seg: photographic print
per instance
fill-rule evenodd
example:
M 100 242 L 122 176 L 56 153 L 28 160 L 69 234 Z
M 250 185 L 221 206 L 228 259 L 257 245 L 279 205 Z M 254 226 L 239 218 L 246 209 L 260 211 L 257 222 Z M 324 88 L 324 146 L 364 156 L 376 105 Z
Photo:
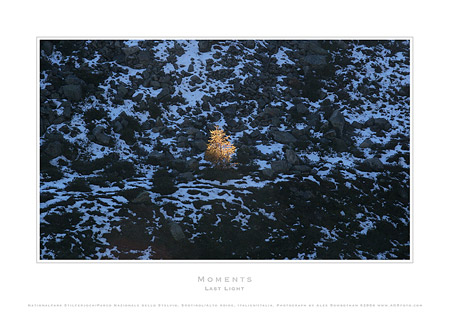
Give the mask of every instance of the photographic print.
M 300 40 L 248 39 L 237 40 L 151 39 L 39 39 L 39 46 L 39 256 L 40 260 L 398 260 L 411 260 L 410 169 L 410 103 L 411 41 L 407 39 L 304 39 Z

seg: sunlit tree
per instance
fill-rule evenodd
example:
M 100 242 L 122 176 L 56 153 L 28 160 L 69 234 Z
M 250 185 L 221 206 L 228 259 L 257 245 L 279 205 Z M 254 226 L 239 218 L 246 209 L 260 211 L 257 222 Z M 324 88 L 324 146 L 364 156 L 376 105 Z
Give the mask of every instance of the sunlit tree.
M 220 169 L 228 168 L 232 166 L 231 159 L 236 150 L 236 149 L 229 140 L 229 136 L 226 136 L 225 132 L 218 126 L 215 126 L 215 130 L 210 131 L 211 135 L 209 140 L 205 154 L 205 160 L 209 161 L 216 167 Z

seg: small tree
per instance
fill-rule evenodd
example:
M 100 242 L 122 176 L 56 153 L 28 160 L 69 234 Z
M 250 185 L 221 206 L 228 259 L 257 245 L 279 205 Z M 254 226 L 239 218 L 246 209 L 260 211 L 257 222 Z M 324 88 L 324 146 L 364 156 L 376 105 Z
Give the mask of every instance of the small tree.
M 226 136 L 224 131 L 217 126 L 215 126 L 215 130 L 210 131 L 211 135 L 209 140 L 205 154 L 205 160 L 209 161 L 216 167 L 220 169 L 224 169 L 229 167 L 232 165 L 231 160 L 232 155 L 235 153 L 236 149 L 229 140 L 229 136 Z

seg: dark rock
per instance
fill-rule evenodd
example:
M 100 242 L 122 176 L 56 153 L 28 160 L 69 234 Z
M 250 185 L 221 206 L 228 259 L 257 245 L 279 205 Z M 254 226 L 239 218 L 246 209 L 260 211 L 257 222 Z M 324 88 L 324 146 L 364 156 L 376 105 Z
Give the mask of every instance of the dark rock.
M 187 166 L 190 170 L 194 171 L 198 169 L 199 168 L 199 164 L 198 160 L 194 159 L 191 159 L 187 161 Z
M 367 120 L 364 125 L 366 127 L 370 127 L 374 125 L 374 118 L 371 118 Z
M 161 117 L 157 117 L 155 125 L 157 127 L 162 127 L 164 126 L 164 122 L 163 124 Z
M 262 172 L 263 175 L 268 178 L 272 178 L 274 175 L 274 171 L 272 169 L 266 168 L 267 169 L 263 169 Z
M 314 195 L 311 191 L 307 190 L 307 191 L 298 190 L 296 193 L 297 196 L 304 200 L 309 200 L 313 198 L 314 196 Z
M 59 124 L 63 122 L 64 122 L 65 118 L 64 116 L 60 116 L 56 118 L 55 118 L 52 123 L 57 125 L 58 124 Z
M 341 139 L 337 138 L 336 137 L 333 141 L 333 149 L 338 152 L 343 152 L 348 150 L 348 147 L 345 141 Z
M 159 82 L 169 84 L 171 81 L 171 76 L 167 74 L 166 75 L 159 78 Z
M 161 87 L 161 83 L 160 82 L 155 80 L 151 80 L 150 82 L 150 86 L 156 89 L 159 89 Z
M 69 85 L 81 85 L 85 84 L 84 81 L 83 81 L 76 76 L 74 75 L 70 75 L 65 78 L 65 83 Z
M 272 107 L 266 107 L 264 111 L 264 113 L 272 117 L 279 117 L 281 112 L 282 111 L 278 108 Z
M 122 50 L 126 57 L 127 57 L 136 53 L 140 51 L 140 48 L 137 46 L 134 46 L 130 47 L 126 47 L 122 48 Z
M 53 141 L 48 144 L 45 149 L 45 153 L 51 157 L 52 158 L 58 157 L 62 152 L 62 144 L 58 141 Z
M 143 94 L 142 93 L 138 93 L 138 94 L 132 96 L 132 100 L 135 102 L 139 103 L 142 99 L 143 98 Z
M 151 199 L 149 193 L 147 191 L 143 191 L 131 202 L 136 203 L 147 203 L 151 202 Z
M 303 116 L 308 114 L 309 110 L 303 103 L 301 103 L 296 106 L 296 110 L 298 115 Z
M 244 40 L 243 42 L 242 40 L 242 44 L 247 48 L 250 49 L 254 49 L 256 45 L 255 41 L 253 40 Z
M 324 113 L 324 117 L 328 119 L 330 118 L 335 109 L 330 105 L 326 105 L 323 103 L 320 108 L 323 112 Z
M 70 129 L 69 128 L 67 125 L 64 125 L 58 130 L 64 133 L 65 134 L 66 134 L 70 133 Z
M 196 135 L 199 131 L 198 129 L 193 127 L 189 127 L 186 131 L 186 134 L 189 135 Z
M 259 138 L 261 134 L 259 130 L 253 130 L 250 134 L 249 136 L 254 139 L 258 139 Z
M 281 121 L 279 117 L 273 117 L 272 119 L 271 117 L 271 122 L 274 127 L 278 127 L 280 125 Z
M 53 46 L 51 42 L 49 41 L 41 41 L 41 50 L 43 50 L 46 55 L 51 55 L 53 51 Z
M 348 45 L 346 42 L 342 40 L 339 40 L 335 42 L 338 48 L 343 49 L 348 49 L 349 46 Z
M 169 95 L 170 93 L 170 92 L 169 88 L 166 87 L 165 86 L 157 96 L 156 98 L 159 100 L 160 100 Z
M 119 132 L 123 129 L 123 127 L 120 121 L 115 121 L 113 125 L 113 128 L 114 132 L 118 133 Z
M 178 147 L 186 147 L 188 142 L 188 138 L 185 136 L 179 136 L 177 139 L 177 143 Z
M 186 181 L 191 181 L 195 179 L 195 178 L 192 172 L 183 172 L 185 173 L 180 173 L 179 176 L 180 179 Z
M 235 104 L 231 104 L 231 105 L 226 106 L 223 112 L 225 116 L 232 117 L 236 116 L 236 106 Z
M 326 56 L 322 55 L 308 55 L 304 57 L 304 62 L 308 64 L 313 67 L 318 67 L 325 66 L 326 64 Z
M 371 148 L 369 147 L 373 146 L 374 143 L 372 142 L 370 138 L 365 139 L 362 143 L 361 143 L 359 147 L 362 148 Z
M 357 129 L 361 129 L 365 126 L 364 125 L 356 121 L 353 121 L 351 124 L 351 126 Z
M 293 88 L 293 89 L 300 90 L 303 86 L 302 82 L 297 78 L 295 77 L 291 77 L 293 78 L 287 78 L 286 81 L 287 85 Z
M 195 137 L 194 135 L 195 140 L 203 140 L 205 138 L 204 134 L 200 131 L 198 131 L 195 135 Z
M 320 43 L 318 41 L 314 40 L 309 40 L 304 44 L 306 44 L 305 48 L 309 53 L 314 54 L 324 55 L 328 54 L 328 51 L 321 47 Z
M 336 138 L 336 131 L 334 130 L 331 130 L 327 131 L 325 134 L 324 132 L 324 137 L 330 139 L 334 138 L 335 136 Z
M 175 159 L 171 161 L 170 162 L 170 166 L 174 169 L 180 172 L 185 172 L 186 170 L 186 161 L 182 159 Z
M 312 168 L 310 166 L 306 165 L 296 165 L 295 167 L 294 165 L 294 170 L 299 172 L 302 173 L 306 173 L 310 172 Z
M 199 51 L 203 53 L 206 52 L 210 51 L 211 49 L 212 44 L 211 43 L 209 40 L 199 40 L 198 43 L 198 47 Z
M 170 232 L 175 241 L 181 241 L 185 239 L 185 235 L 180 225 L 172 221 L 170 221 L 169 224 Z
M 72 106 L 70 102 L 69 102 L 66 101 L 61 104 L 61 107 L 63 107 L 63 115 L 66 119 L 70 119 L 72 114 Z
M 302 129 L 300 130 L 296 128 L 295 127 L 292 131 L 292 135 L 297 139 L 299 139 L 305 136 L 306 132 L 305 129 Z
M 320 122 L 321 117 L 319 112 L 316 112 L 309 115 L 308 114 L 307 120 L 308 124 L 312 127 L 313 127 L 317 126 Z
M 165 159 L 165 154 L 161 152 L 153 151 L 149 154 L 149 159 L 150 159 L 157 162 L 161 161 Z
M 195 140 L 193 143 L 194 148 L 195 148 L 200 151 L 206 151 L 207 147 L 207 145 L 205 141 L 201 140 Z
M 150 53 L 151 52 L 145 51 L 140 51 L 138 55 L 139 63 L 144 64 L 142 65 L 147 66 L 152 61 L 152 57 Z
M 296 153 L 291 149 L 287 149 L 286 152 L 285 156 L 288 163 L 292 165 L 294 165 L 298 163 L 299 161 L 299 159 Z
M 372 171 L 376 171 L 379 172 L 383 170 L 384 168 L 384 164 L 377 158 L 371 158 L 363 161 L 363 166 L 368 169 Z
M 287 144 L 296 142 L 297 140 L 293 135 L 288 132 L 278 131 L 277 131 L 272 132 L 272 133 L 274 140 L 280 143 Z
M 253 148 L 252 148 L 248 146 L 248 142 L 244 142 L 244 144 L 237 149 L 236 154 L 236 158 L 237 162 L 241 164 L 248 165 L 250 162 L 250 156 L 253 155 L 254 155 Z M 247 139 L 245 135 L 244 136 L 244 140 L 246 140 Z M 242 141 L 242 140 L 243 139 L 239 140 Z
M 384 130 L 388 130 L 392 128 L 392 126 L 388 120 L 384 118 L 374 118 L 374 125 L 375 125 L 381 128 L 380 129 Z
M 126 94 L 127 96 L 128 90 L 124 85 L 120 85 L 117 89 L 117 97 L 121 99 L 125 98 Z
M 203 80 L 198 77 L 200 76 L 194 75 L 193 75 L 190 80 L 191 82 L 191 84 L 199 84 L 203 83 Z
M 176 42 L 174 46 L 174 52 L 176 56 L 182 56 L 185 52 L 184 48 L 177 42 Z
M 271 164 L 271 169 L 272 169 L 274 173 L 283 173 L 288 171 L 289 169 L 289 168 L 288 164 L 286 160 L 280 160 L 276 161 L 273 161 Z
M 152 124 L 148 121 L 146 121 L 142 124 L 141 128 L 143 131 L 148 130 L 150 130 L 152 128 Z
M 94 142 L 95 142 L 102 145 L 108 146 L 111 138 L 104 133 L 104 127 L 102 126 L 96 126 L 92 131 L 92 133 L 95 138 Z
M 82 89 L 80 85 L 76 85 L 71 84 L 63 86 L 63 92 L 66 98 L 70 101 L 77 102 L 81 100 L 82 98 Z
M 341 112 L 339 110 L 335 110 L 332 114 L 329 120 L 333 127 L 337 130 L 338 136 L 342 136 L 343 130 L 345 123 L 345 119 Z

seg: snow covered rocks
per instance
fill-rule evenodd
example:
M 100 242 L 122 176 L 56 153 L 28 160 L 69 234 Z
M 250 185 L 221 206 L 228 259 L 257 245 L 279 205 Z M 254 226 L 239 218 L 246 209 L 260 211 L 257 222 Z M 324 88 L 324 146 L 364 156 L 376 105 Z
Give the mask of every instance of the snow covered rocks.
M 40 259 L 269 259 L 410 259 L 410 95 L 410 42 L 406 40 L 124 40 L 49 40 L 40 42 L 39 112 L 40 132 Z M 207 160 L 208 138 L 215 125 L 220 127 L 237 150 L 226 170 L 214 168 Z

